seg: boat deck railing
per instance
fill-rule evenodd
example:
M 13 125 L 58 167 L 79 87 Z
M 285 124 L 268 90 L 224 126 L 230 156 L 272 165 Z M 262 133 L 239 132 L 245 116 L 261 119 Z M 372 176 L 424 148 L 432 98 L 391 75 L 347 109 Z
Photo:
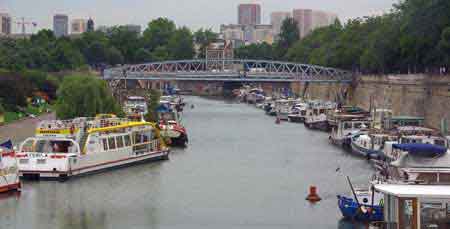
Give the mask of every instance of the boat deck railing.
M 96 128 L 102 128 L 122 125 L 131 122 L 131 119 L 121 118 L 106 118 L 102 119 L 96 118 L 78 118 L 70 120 L 43 120 L 38 124 L 37 128 L 43 130 L 60 130 L 67 129 Z

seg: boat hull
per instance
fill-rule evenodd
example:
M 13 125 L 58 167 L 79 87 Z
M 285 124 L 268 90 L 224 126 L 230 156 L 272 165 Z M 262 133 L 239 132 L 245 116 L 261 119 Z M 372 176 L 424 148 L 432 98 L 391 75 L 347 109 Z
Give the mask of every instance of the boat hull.
M 34 170 L 26 169 L 20 169 L 20 163 L 19 166 L 19 176 L 24 178 L 37 179 L 41 178 L 46 179 L 56 178 L 59 179 L 66 179 L 70 177 L 87 175 L 99 173 L 108 170 L 120 168 L 153 161 L 166 160 L 169 156 L 169 150 L 160 150 L 162 151 L 148 152 L 149 153 L 135 154 L 130 157 L 128 154 L 120 153 L 109 158 L 109 160 L 104 160 L 104 153 L 102 153 L 71 158 L 67 158 L 67 161 L 61 161 L 61 163 L 68 163 L 67 169 L 38 169 Z
M 351 142 L 351 149 L 354 154 L 361 155 L 361 156 L 374 158 L 378 157 L 379 153 L 378 151 L 374 150 L 367 149 L 359 146 L 353 142 Z
M 344 197 L 345 196 L 338 196 L 338 206 L 344 218 L 347 218 L 352 220 L 361 221 L 367 222 L 382 221 L 384 220 L 383 209 L 384 208 L 378 205 L 374 205 L 373 207 L 369 205 L 361 205 L 365 208 L 368 209 L 365 213 L 361 211 L 360 207 L 353 199 Z
M 310 129 L 315 129 L 323 131 L 329 131 L 329 129 L 328 122 L 326 121 L 321 121 L 317 122 L 304 122 L 305 126 Z
M 305 117 L 303 117 L 294 115 L 292 116 L 288 116 L 288 118 L 290 122 L 299 123 L 304 123 L 305 119 Z
M 0 179 L 0 193 L 3 193 L 12 191 L 16 191 L 20 189 L 21 185 L 20 183 L 18 174 L 10 174 L 2 176 L 2 179 Z

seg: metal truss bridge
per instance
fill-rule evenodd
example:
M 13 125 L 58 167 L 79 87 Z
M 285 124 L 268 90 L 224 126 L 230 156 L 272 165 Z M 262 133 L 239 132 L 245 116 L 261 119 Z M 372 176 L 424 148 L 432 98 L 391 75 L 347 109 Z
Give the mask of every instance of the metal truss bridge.
M 191 60 L 166 61 L 133 65 L 127 65 L 120 67 L 108 69 L 104 70 L 104 79 L 109 81 L 132 80 L 143 80 L 206 81 L 239 82 L 335 82 L 348 83 L 352 81 L 352 73 L 347 71 L 313 65 L 285 62 L 265 60 L 224 59 L 223 59 L 197 59 Z

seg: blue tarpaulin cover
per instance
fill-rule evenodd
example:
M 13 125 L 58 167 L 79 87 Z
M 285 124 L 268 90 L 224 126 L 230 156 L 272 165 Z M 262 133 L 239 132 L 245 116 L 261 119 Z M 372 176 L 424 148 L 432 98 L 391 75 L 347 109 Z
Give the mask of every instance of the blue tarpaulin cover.
M 159 113 L 166 113 L 171 111 L 171 109 L 167 106 L 164 104 L 162 104 L 155 110 Z
M 11 140 L 9 140 L 5 142 L 0 144 L 0 147 L 3 147 L 9 149 L 13 149 L 13 145 Z
M 407 152 L 412 155 L 423 156 L 439 156 L 444 155 L 447 151 L 448 149 L 442 146 L 434 145 L 430 144 L 416 143 L 411 143 L 407 144 L 394 144 L 392 148 L 397 149 L 404 151 L 408 151 Z

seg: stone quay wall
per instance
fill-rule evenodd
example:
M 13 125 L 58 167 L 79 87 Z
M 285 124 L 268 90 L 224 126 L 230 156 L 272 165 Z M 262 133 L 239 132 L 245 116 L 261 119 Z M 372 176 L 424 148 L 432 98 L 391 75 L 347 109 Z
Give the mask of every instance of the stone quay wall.
M 410 74 L 408 75 L 366 75 L 355 77 L 353 84 L 321 83 L 295 83 L 291 85 L 294 91 L 300 93 L 305 92 L 305 96 L 312 99 L 333 100 L 340 95 L 346 95 L 346 104 L 349 105 L 359 106 L 368 110 L 371 104 L 378 108 L 383 108 L 392 109 L 394 115 L 420 116 L 425 117 L 427 126 L 440 129 L 443 118 L 450 122 L 450 75 L 440 75 Z

